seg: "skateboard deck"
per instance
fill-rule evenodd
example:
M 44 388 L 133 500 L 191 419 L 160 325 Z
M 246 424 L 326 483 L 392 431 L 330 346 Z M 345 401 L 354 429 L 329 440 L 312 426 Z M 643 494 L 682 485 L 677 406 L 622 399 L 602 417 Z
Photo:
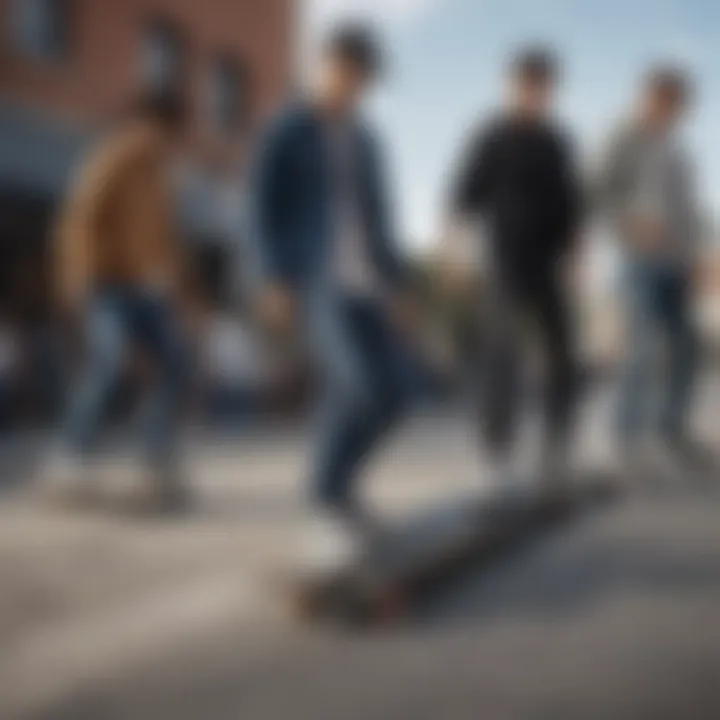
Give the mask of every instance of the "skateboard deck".
M 529 489 L 511 497 L 459 498 L 410 518 L 385 532 L 367 548 L 359 562 L 323 579 L 297 580 L 291 589 L 291 597 L 295 613 L 301 620 L 353 626 L 393 623 L 410 614 L 414 605 L 425 595 L 439 588 L 465 567 L 478 568 L 501 557 L 503 553 L 521 543 L 532 542 L 546 531 L 616 497 L 616 485 L 610 477 L 595 475 L 585 478 L 566 493 L 555 498 L 541 495 Z

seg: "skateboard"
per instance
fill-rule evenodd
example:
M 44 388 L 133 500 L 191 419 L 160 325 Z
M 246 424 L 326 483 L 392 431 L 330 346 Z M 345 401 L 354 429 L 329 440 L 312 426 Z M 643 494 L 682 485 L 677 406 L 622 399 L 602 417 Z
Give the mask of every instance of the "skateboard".
M 561 525 L 617 497 L 617 485 L 612 478 L 597 475 L 583 480 L 568 492 L 555 496 L 541 495 L 531 489 L 511 497 L 461 498 L 410 518 L 385 532 L 368 546 L 360 561 L 331 575 L 313 579 L 295 579 L 290 594 L 295 616 L 303 622 L 324 623 L 353 627 L 394 624 L 411 615 L 414 607 L 424 597 L 443 586 L 464 569 L 477 569 L 499 559 L 518 544 L 534 542 L 545 532 Z

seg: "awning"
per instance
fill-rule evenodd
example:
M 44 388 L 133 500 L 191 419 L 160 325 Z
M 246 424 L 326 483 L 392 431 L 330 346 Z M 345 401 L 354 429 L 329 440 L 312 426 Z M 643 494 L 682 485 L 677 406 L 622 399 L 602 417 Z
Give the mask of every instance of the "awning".
M 0 102 L 0 191 L 55 202 L 63 197 L 74 168 L 93 139 L 92 133 L 5 102 Z M 194 165 L 185 165 L 177 177 L 177 213 L 179 222 L 184 232 L 191 237 L 229 244 L 234 243 L 240 231 L 243 205 L 240 183 L 222 180 Z
M 90 140 L 89 134 L 42 117 L 37 113 L 22 109 L 0 102 L 0 188 L 14 192 L 56 200 L 62 196 L 73 168 Z

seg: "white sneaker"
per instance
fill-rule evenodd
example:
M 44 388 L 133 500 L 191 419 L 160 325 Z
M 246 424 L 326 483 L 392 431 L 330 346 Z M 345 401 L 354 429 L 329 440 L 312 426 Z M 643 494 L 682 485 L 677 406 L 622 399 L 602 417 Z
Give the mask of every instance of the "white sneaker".
M 325 510 L 320 512 L 310 520 L 301 550 L 300 564 L 302 573 L 307 576 L 314 577 L 331 575 L 357 563 L 360 558 L 363 546 L 362 537 L 354 525 L 339 514 Z

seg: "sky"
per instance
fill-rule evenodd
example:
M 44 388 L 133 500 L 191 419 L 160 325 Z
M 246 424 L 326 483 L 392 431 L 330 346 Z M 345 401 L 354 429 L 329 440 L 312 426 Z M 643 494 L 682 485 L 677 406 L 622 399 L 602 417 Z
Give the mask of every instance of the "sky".
M 391 50 L 391 73 L 370 108 L 390 154 L 403 234 L 414 247 L 425 247 L 437 240 L 448 178 L 468 130 L 502 102 L 504 62 L 509 52 L 529 42 L 550 43 L 565 61 L 565 76 L 559 110 L 562 121 L 573 133 L 584 158 L 596 156 L 609 130 L 632 105 L 635 86 L 645 67 L 656 59 L 678 61 L 694 73 L 698 87 L 697 103 L 687 127 L 688 142 L 697 156 L 702 197 L 716 218 L 720 215 L 720 46 L 720 4 L 714 0 L 306 0 L 303 23 L 305 47 L 312 47 L 325 29 L 344 19 L 368 18 L 377 24 Z

